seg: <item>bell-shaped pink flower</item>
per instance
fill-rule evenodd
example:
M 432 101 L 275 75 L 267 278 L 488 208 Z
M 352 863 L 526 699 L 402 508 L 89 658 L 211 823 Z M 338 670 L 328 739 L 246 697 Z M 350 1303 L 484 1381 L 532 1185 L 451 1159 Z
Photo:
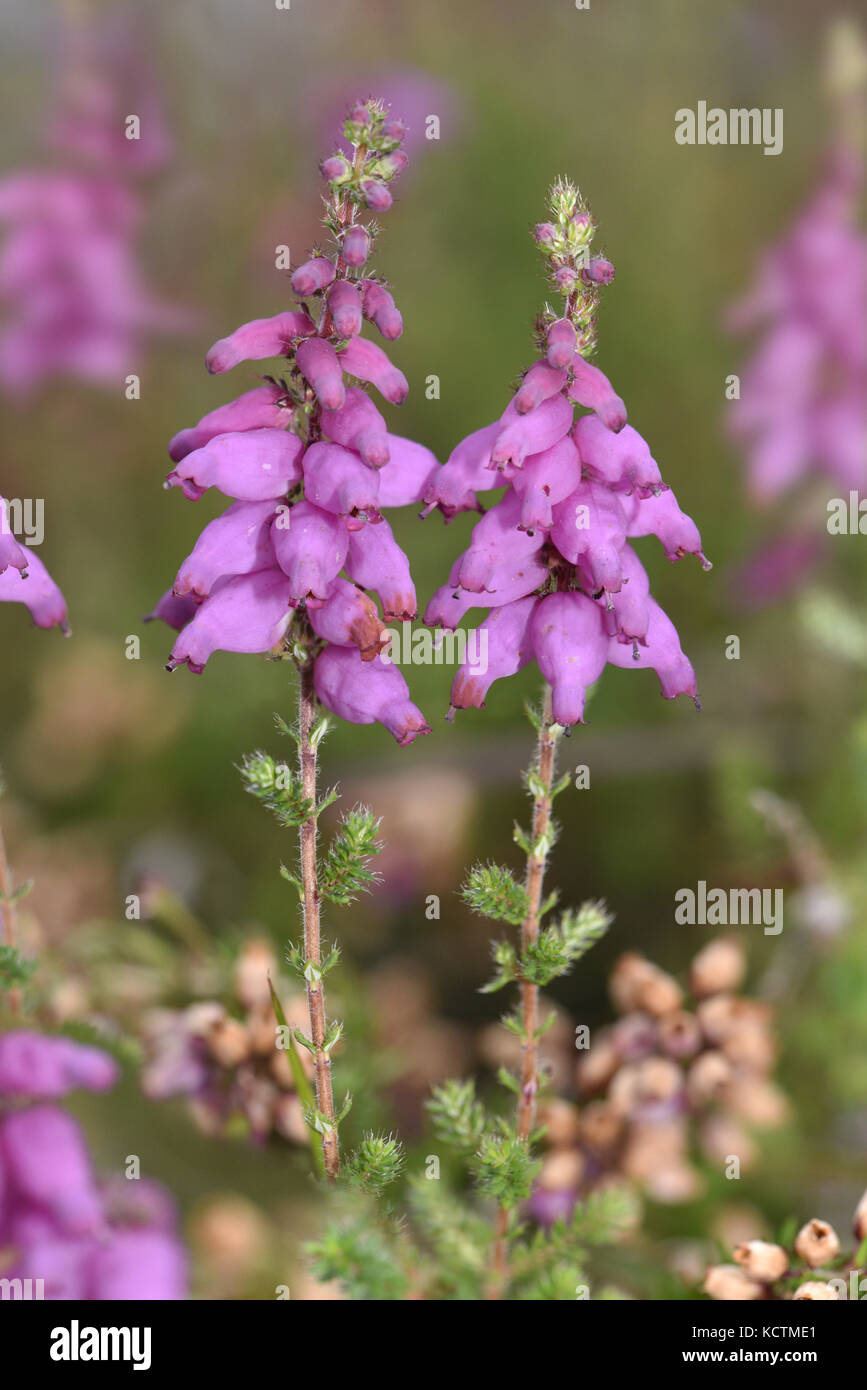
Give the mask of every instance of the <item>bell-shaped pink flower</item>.
M 552 690 L 552 708 L 554 721 L 566 727 L 583 722 L 586 690 L 599 678 L 607 662 L 610 644 L 599 607 L 582 593 L 573 592 L 551 594 L 540 600 L 532 615 L 531 636 L 535 655 L 541 671 Z
M 492 575 L 504 564 L 510 562 L 520 564 L 532 558 L 543 547 L 546 537 L 544 530 L 528 531 L 519 529 L 522 511 L 522 498 L 511 489 L 502 500 L 486 514 L 474 527 L 470 546 L 456 567 L 454 582 L 463 588 L 478 593 L 489 588 Z
M 348 576 L 363 587 L 375 590 L 379 596 L 386 619 L 409 620 L 416 616 L 417 600 L 407 558 L 397 543 L 387 522 L 383 521 L 351 533 L 345 566 Z
M 568 391 L 570 399 L 596 413 L 606 428 L 618 432 L 627 422 L 627 414 L 624 402 L 614 391 L 609 380 L 601 370 L 585 360 L 579 353 L 573 359 L 573 379 Z
M 343 337 L 353 337 L 362 331 L 362 299 L 358 288 L 351 282 L 344 280 L 338 280 L 332 283 L 327 295 L 327 304 L 336 332 Z
M 403 332 L 403 320 L 391 294 L 383 285 L 371 280 L 362 281 L 363 315 L 375 325 L 386 340 L 397 340 Z
M 95 1248 L 87 1265 L 87 1297 L 94 1300 L 143 1302 L 152 1301 L 179 1301 L 185 1298 L 188 1285 L 188 1262 L 184 1249 L 177 1239 L 163 1231 L 150 1229 L 120 1230 Z
M 249 502 L 281 498 L 301 477 L 302 440 L 282 429 L 262 428 L 239 433 L 226 433 L 215 436 L 207 444 L 186 455 L 166 477 L 167 487 L 180 487 L 190 500 L 197 500 L 212 486 L 230 497 Z
M 292 276 L 290 282 L 294 293 L 302 299 L 328 288 L 335 278 L 335 267 L 332 261 L 325 257 L 314 257 L 296 269 Z
M 568 434 L 573 422 L 573 410 L 562 394 L 551 396 L 527 414 L 519 414 L 513 399 L 501 418 L 503 426 L 492 447 L 491 458 L 493 466 L 501 469 L 508 464 L 520 469 L 527 455 L 539 453 L 551 447 Z
M 395 404 L 402 404 L 408 393 L 408 383 L 403 373 L 393 365 L 387 355 L 379 346 L 368 339 L 356 337 L 338 352 L 342 368 L 349 374 L 374 385 L 386 401 Z
M 606 589 L 610 592 L 618 592 L 622 582 L 621 554 L 626 542 L 627 517 L 616 495 L 599 483 L 584 481 L 565 501 L 554 507 L 554 524 L 550 536 L 562 556 L 573 564 L 580 562 L 591 579 L 594 590 Z
M 268 382 L 245 393 L 240 397 L 208 413 L 193 427 L 180 431 L 170 442 L 168 452 L 173 462 L 179 462 L 191 452 L 202 448 L 212 439 L 222 434 L 270 428 L 283 429 L 292 422 L 292 414 L 281 403 L 284 393 L 281 387 L 272 382 Z
M 400 507 L 419 502 L 425 495 L 429 478 L 439 467 L 438 461 L 430 450 L 415 441 L 390 434 L 387 436 L 390 460 L 379 472 L 379 503 L 382 508 Z
M 565 369 L 571 367 L 576 348 L 576 331 L 569 319 L 560 319 L 550 324 L 547 331 L 546 342 L 546 357 L 550 366 L 559 369 Z
M 470 434 L 453 450 L 445 464 L 431 475 L 423 499 L 426 505 L 426 514 L 438 506 L 447 522 L 461 511 L 481 509 L 474 493 L 491 487 L 491 450 L 502 428 L 500 420 Z
M 451 688 L 451 705 L 456 708 L 484 707 L 488 691 L 495 680 L 518 673 L 535 655 L 531 634 L 531 620 L 539 600 L 533 595 L 492 610 L 470 639 L 472 649 L 456 674 Z
M 605 427 L 597 415 L 591 414 L 580 417 L 571 433 L 579 452 L 586 476 L 600 482 L 617 491 L 631 492 L 637 490 L 642 497 L 665 488 L 658 467 L 644 439 L 631 425 L 625 425 L 617 434 Z
M 345 392 L 341 363 L 332 344 L 321 338 L 305 339 L 299 346 L 296 353 L 296 361 L 299 369 L 314 391 L 323 408 L 331 410 L 339 410 L 345 402 Z
M 28 608 L 35 625 L 45 629 L 58 625 L 65 634 L 68 630 L 66 605 L 62 592 L 52 578 L 36 552 L 26 548 L 27 566 L 26 575 L 17 568 L 8 567 L 0 575 L 0 602 L 21 602 Z
M 519 527 L 529 531 L 539 528 L 549 531 L 553 524 L 553 507 L 568 497 L 581 483 L 581 457 L 568 434 L 548 449 L 528 457 L 512 479 L 512 489 L 521 502 Z
M 350 534 L 342 520 L 337 516 L 320 508 L 305 500 L 294 504 L 288 512 L 279 514 L 272 525 L 271 537 L 278 563 L 288 581 L 289 593 L 294 602 L 310 597 L 326 600 L 332 584 L 346 561 Z
M 220 579 L 230 576 L 250 573 L 273 566 L 277 563 L 269 531 L 278 505 L 272 499 L 260 502 L 236 501 L 219 517 L 207 525 L 201 533 L 191 554 L 181 565 L 172 591 L 177 598 L 188 594 L 198 598 L 205 598 Z
M 629 647 L 614 640 L 609 642 L 607 661 L 626 669 L 653 669 L 659 677 L 663 696 L 669 700 L 686 693 L 698 704 L 698 698 L 695 673 L 691 664 L 683 653 L 675 626 L 656 602 L 651 597 L 647 602 L 649 613 L 649 623 L 646 635 L 646 645 L 630 651 Z
M 704 569 L 711 569 L 710 563 L 703 554 L 700 533 L 694 521 L 680 509 L 673 492 L 669 489 L 656 496 L 640 499 L 630 499 L 629 504 L 632 508 L 627 534 L 631 537 L 655 535 L 662 545 L 668 559 L 674 561 L 688 554 L 697 555 Z
M 366 464 L 358 454 L 335 443 L 317 442 L 307 447 L 302 460 L 306 498 L 316 506 L 346 518 L 350 529 L 358 529 L 371 515 L 377 519 L 380 485 L 380 472 Z
M 328 597 L 321 606 L 309 608 L 309 620 L 314 633 L 323 640 L 341 647 L 357 647 L 363 661 L 371 661 L 388 643 L 389 635 L 378 613 L 376 606 L 366 593 L 348 580 L 338 577 L 333 583 Z
M 53 1105 L 39 1104 L 12 1113 L 4 1119 L 0 1131 L 0 1151 L 9 1179 L 24 1197 L 46 1211 L 65 1234 L 82 1235 L 95 1233 L 102 1227 L 104 1218 L 84 1138 L 76 1122 L 64 1111 Z
M 382 723 L 401 746 L 406 746 L 420 735 L 431 732 L 422 714 L 409 698 L 409 692 L 404 678 L 393 664 L 385 662 L 381 655 L 366 663 L 357 649 L 330 645 L 317 656 L 314 667 L 314 683 L 318 699 L 336 715 L 354 724 Z
M 260 360 L 285 355 L 299 337 L 309 336 L 315 332 L 315 326 L 309 316 L 301 311 L 286 311 L 269 318 L 254 320 L 241 326 L 231 334 L 217 341 L 211 348 L 206 357 L 206 365 L 209 372 L 216 374 L 226 372 L 243 361 Z
M 380 468 L 387 464 L 390 457 L 386 422 L 368 395 L 358 387 L 347 387 L 345 395 L 345 402 L 339 410 L 322 410 L 322 432 L 336 443 L 355 451 L 372 467 Z
M 29 1030 L 15 1029 L 0 1034 L 0 1096 L 57 1099 L 80 1087 L 92 1091 L 102 1091 L 112 1086 L 119 1075 L 117 1065 L 111 1057 L 99 1049 L 82 1044 L 70 1038 L 45 1036 Z
M 170 671 L 185 662 L 195 674 L 201 673 L 211 655 L 217 650 L 244 653 L 264 653 L 273 649 L 281 639 L 291 619 L 291 586 L 282 570 L 276 567 L 219 581 L 210 594 L 198 608 L 191 622 L 182 630 L 174 644 L 168 664 Z
M 520 414 L 525 414 L 535 409 L 544 401 L 562 392 L 567 380 L 565 371 L 551 366 L 547 361 L 539 361 L 528 370 L 519 389 L 514 398 L 515 409 Z
M 449 584 L 436 591 L 429 602 L 424 617 L 425 624 L 454 629 L 470 609 L 481 607 L 495 608 L 515 601 L 540 589 L 551 576 L 547 564 L 536 555 L 520 563 L 507 562 L 492 572 L 488 582 L 488 588 L 479 594 Z
M 16 539 L 9 523 L 7 502 L 0 496 L 0 575 L 10 566 L 23 572 L 27 569 L 28 561 L 28 552 Z

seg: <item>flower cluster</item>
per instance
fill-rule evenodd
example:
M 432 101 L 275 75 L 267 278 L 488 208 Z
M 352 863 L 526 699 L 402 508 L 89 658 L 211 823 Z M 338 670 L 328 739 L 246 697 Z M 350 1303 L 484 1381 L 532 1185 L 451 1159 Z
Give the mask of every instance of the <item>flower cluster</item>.
M 205 529 L 154 614 L 180 629 L 169 664 L 201 671 L 214 650 L 255 653 L 294 652 L 303 661 L 314 655 L 315 694 L 331 711 L 353 723 L 382 722 L 402 745 L 429 730 L 395 667 L 377 659 L 389 637 L 368 589 L 379 594 L 385 619 L 412 619 L 418 606 L 408 564 L 382 511 L 420 501 L 436 459 L 426 448 L 391 433 L 368 393 L 344 378 L 374 385 L 387 402 L 401 405 L 408 392 L 407 380 L 379 345 L 360 335 L 365 318 L 389 341 L 400 337 L 403 322 L 383 279 L 367 268 L 377 230 L 360 219 L 365 208 L 379 213 L 392 203 L 391 183 L 405 165 L 402 122 L 388 118 L 380 104 L 369 102 L 351 108 L 343 130 L 353 155 L 333 154 L 320 166 L 329 188 L 324 224 L 334 243 L 330 255 L 318 250 L 290 276 L 298 308 L 245 324 L 210 348 L 206 362 L 211 373 L 223 373 L 239 363 L 283 356 L 282 375 L 265 377 L 262 383 L 175 436 L 168 451 L 175 464 L 166 482 L 196 501 L 211 486 L 236 500 Z
M 467 437 L 432 477 L 424 497 L 427 512 L 438 507 L 448 521 L 463 510 L 482 510 L 476 492 L 506 484 L 506 494 L 475 526 L 470 547 L 455 563 L 448 583 L 433 596 L 424 618 L 428 623 L 453 629 L 473 607 L 493 609 L 480 628 L 489 634 L 486 663 L 470 657 L 456 674 L 451 696 L 453 708 L 482 707 L 493 681 L 515 673 L 535 658 L 553 693 L 553 720 L 564 727 L 583 721 L 586 691 L 609 662 L 624 668 L 655 668 L 667 699 L 682 693 L 697 697 L 694 671 L 682 651 L 675 626 L 649 595 L 648 576 L 628 540 L 655 534 L 671 561 L 692 553 L 707 567 L 697 526 L 680 509 L 640 433 L 627 424 L 626 408 L 605 375 L 587 359 L 595 347 L 599 287 L 610 282 L 615 270 L 606 258 L 589 254 L 596 225 L 575 187 L 560 181 L 551 192 L 551 221 L 536 226 L 535 239 L 548 262 L 552 287 L 565 301 L 559 316 L 547 307 L 537 323 L 540 358 L 525 374 L 520 387 L 499 420 Z M 590 411 L 575 421 L 575 404 Z
M 641 956 L 628 952 L 617 961 L 610 980 L 611 997 L 621 1016 L 613 1026 L 600 1033 L 577 1067 L 577 1086 L 585 1104 L 579 1109 L 564 1101 L 552 1101 L 543 1115 L 549 1149 L 531 1205 L 538 1220 L 549 1221 L 574 1205 L 577 1195 L 616 1175 L 639 1186 L 658 1202 L 677 1203 L 694 1199 L 703 1189 L 703 1179 L 690 1154 L 695 1137 L 707 1162 L 716 1165 L 737 1154 L 743 1171 L 755 1160 L 750 1128 L 770 1128 L 781 1124 L 789 1113 L 786 1099 L 770 1077 L 777 1054 L 769 1007 L 737 992 L 746 971 L 743 950 L 733 938 L 721 938 L 705 946 L 690 963 L 688 996 L 677 980 Z
M 268 978 L 276 977 L 277 963 L 269 946 L 265 942 L 251 941 L 241 950 L 234 969 L 234 998 L 227 1006 L 217 1000 L 197 1001 L 182 1009 L 155 1008 L 146 1012 L 141 1022 L 146 1058 L 142 1073 L 142 1088 L 149 1099 L 160 1100 L 177 1095 L 188 1098 L 194 1119 L 204 1132 L 215 1136 L 245 1132 L 262 1141 L 273 1132 L 302 1145 L 308 1140 L 302 1107 L 290 1064 L 288 1047 L 279 1047 Z M 303 996 L 297 996 L 297 1008 L 287 1007 L 287 1018 L 298 1027 L 307 1022 Z M 297 1055 L 307 1073 L 313 1074 L 310 1054 L 303 1050 Z
M 706 1274 L 703 1291 L 717 1301 L 795 1300 L 800 1301 L 835 1301 L 848 1298 L 863 1299 L 867 1290 L 867 1194 L 866 1190 L 855 1208 L 853 1232 L 858 1247 L 850 1259 L 842 1254 L 840 1238 L 827 1221 L 815 1218 L 803 1225 L 793 1240 L 791 1251 L 786 1245 L 757 1239 L 741 1242 L 733 1250 L 734 1263 L 710 1266 Z
M 140 196 L 132 180 L 159 167 L 167 157 L 168 143 L 153 83 L 137 52 L 136 37 L 125 24 L 103 19 L 84 26 L 75 19 L 63 37 L 62 64 L 56 78 L 57 101 L 49 133 L 50 143 L 63 162 L 59 166 L 13 172 L 0 183 L 0 224 L 9 229 L 0 260 L 0 301 L 4 303 L 6 322 L 0 338 L 0 381 L 10 391 L 26 394 L 57 375 L 68 375 L 99 384 L 116 383 L 135 367 L 140 338 L 151 331 L 176 331 L 187 322 L 186 314 L 154 297 L 142 278 L 135 243 L 142 212 Z M 138 128 L 127 131 L 128 111 L 137 112 Z
M 116 1065 L 104 1052 L 63 1037 L 49 1037 L 21 1029 L 0 1034 L 0 1271 L 5 1279 L 40 1279 L 45 1299 L 130 1300 L 177 1300 L 186 1297 L 186 1256 L 175 1231 L 176 1218 L 172 1204 L 162 1188 L 143 1179 L 96 1182 L 84 1137 L 76 1121 L 56 1102 L 78 1087 L 101 1093 L 116 1080 Z
M 45 629 L 57 625 L 67 633 L 67 609 L 62 593 L 51 577 L 39 556 L 31 549 L 19 543 L 11 526 L 8 505 L 4 498 L 0 496 L 0 602 L 22 602 L 27 606 L 36 625 Z
M 751 495 L 757 503 L 772 502 L 817 470 L 843 491 L 867 489 L 867 327 L 867 240 L 857 226 L 857 212 L 863 187 L 863 159 L 843 144 L 830 152 L 823 181 L 788 233 L 764 255 L 755 287 L 729 314 L 732 330 L 764 329 L 761 344 L 741 374 L 740 398 L 731 403 L 730 426 L 733 437 L 745 448 Z

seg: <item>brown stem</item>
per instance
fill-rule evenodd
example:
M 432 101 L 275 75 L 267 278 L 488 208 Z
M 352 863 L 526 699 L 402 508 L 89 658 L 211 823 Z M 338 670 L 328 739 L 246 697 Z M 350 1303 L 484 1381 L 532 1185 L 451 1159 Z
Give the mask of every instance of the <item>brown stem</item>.
M 550 688 L 546 690 L 538 741 L 537 757 L 535 769 L 540 786 L 534 800 L 531 837 L 531 850 L 527 864 L 526 887 L 528 906 L 521 930 L 521 956 L 525 956 L 529 947 L 538 941 L 544 876 L 547 852 L 546 845 L 551 822 L 551 792 L 554 770 L 556 739 L 551 728 L 553 720 Z M 517 1133 L 520 1140 L 528 1143 L 535 1121 L 538 1086 L 537 1053 L 539 987 L 523 979 L 521 986 L 522 1027 L 524 1036 L 521 1081 L 517 1110 Z
M 555 763 L 556 737 L 552 729 L 553 719 L 551 690 L 546 686 L 534 770 L 539 783 L 534 802 L 526 878 L 527 910 L 521 929 L 521 957 L 538 940 L 539 934 L 548 834 L 551 825 L 552 789 Z M 538 1082 L 538 1046 L 539 986 L 523 979 L 520 986 L 523 1041 L 520 1090 L 517 1105 L 517 1138 L 528 1145 L 535 1123 Z M 499 1299 L 508 1277 L 508 1237 L 509 1213 L 504 1207 L 498 1210 L 487 1299 Z
M 313 684 L 313 663 L 309 662 L 301 669 L 299 701 L 299 760 L 303 794 L 315 810 L 301 826 L 299 831 L 303 895 L 305 960 L 318 967 L 321 963 L 320 920 L 320 898 L 317 873 L 317 818 L 315 814 L 317 773 L 317 752 L 310 739 L 316 712 L 316 702 Z M 339 1169 L 338 1139 L 332 1087 L 330 1056 L 325 1047 L 327 1028 L 323 982 L 321 978 L 306 981 L 306 992 L 311 1039 L 314 1045 L 314 1073 L 317 1108 L 329 1126 L 321 1141 L 326 1174 L 330 1181 L 336 1181 Z

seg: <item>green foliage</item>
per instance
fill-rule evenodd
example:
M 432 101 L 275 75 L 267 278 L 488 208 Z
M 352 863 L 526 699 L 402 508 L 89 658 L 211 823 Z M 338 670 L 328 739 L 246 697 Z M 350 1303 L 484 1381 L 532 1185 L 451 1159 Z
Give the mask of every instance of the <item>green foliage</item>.
M 493 960 L 496 968 L 493 978 L 485 985 L 481 987 L 480 992 L 485 993 L 494 993 L 519 978 L 516 948 L 507 939 L 491 943 Z
M 511 871 L 502 866 L 491 863 L 486 865 L 478 864 L 472 869 L 462 891 L 465 902 L 476 912 L 489 918 L 516 926 L 522 923 L 527 913 L 529 905 L 525 888 L 516 881 Z
M 359 1212 L 329 1225 L 322 1238 L 306 1247 L 316 1277 L 323 1281 L 338 1280 L 350 1299 L 361 1301 L 399 1301 L 405 1297 L 408 1287 L 408 1280 L 396 1256 L 394 1236 L 378 1221 L 376 1211 L 365 1205 Z
M 470 1165 L 481 1194 L 493 1200 L 501 1207 L 510 1211 L 530 1196 L 533 1180 L 541 1168 L 541 1161 L 534 1157 L 528 1145 L 514 1134 L 504 1131 L 497 1134 L 484 1135 Z
M 449 1189 L 442 1180 L 430 1180 L 422 1175 L 411 1179 L 409 1191 L 409 1206 L 414 1225 L 431 1249 L 435 1259 L 436 1293 L 460 1299 L 478 1300 L 481 1296 L 490 1255 L 490 1222 Z
M 477 1100 L 474 1080 L 461 1081 L 450 1079 L 434 1087 L 427 1108 L 431 1116 L 436 1136 L 444 1143 L 460 1152 L 469 1153 L 475 1151 L 487 1126 L 487 1120 L 483 1105 Z
M 29 960 L 22 957 L 18 951 L 10 946 L 0 945 L 0 991 L 7 991 L 27 985 L 37 968 L 38 962 L 34 960 Z
M 287 828 L 297 828 L 310 819 L 314 812 L 313 803 L 303 795 L 300 783 L 286 763 L 277 763 L 271 755 L 261 752 L 246 756 L 239 770 L 245 790 L 256 798 L 272 812 L 281 825 Z
M 369 860 L 381 851 L 381 842 L 376 838 L 380 822 L 367 807 L 359 806 L 350 811 L 342 818 L 340 827 L 332 839 L 319 871 L 319 885 L 321 896 L 338 905 L 346 906 L 356 899 L 359 893 L 369 889 L 379 877 L 368 868 Z
M 402 1143 L 392 1135 L 378 1136 L 371 1133 L 364 1136 L 362 1142 L 344 1161 L 345 1172 L 350 1182 L 367 1192 L 380 1193 L 397 1180 L 405 1164 L 405 1152 Z
M 602 938 L 613 919 L 602 901 L 588 901 L 576 910 L 568 910 L 563 913 L 558 923 L 543 929 L 537 940 L 528 947 L 520 962 L 520 976 L 528 981 L 541 986 L 549 984 L 553 979 L 567 974 L 574 963 Z

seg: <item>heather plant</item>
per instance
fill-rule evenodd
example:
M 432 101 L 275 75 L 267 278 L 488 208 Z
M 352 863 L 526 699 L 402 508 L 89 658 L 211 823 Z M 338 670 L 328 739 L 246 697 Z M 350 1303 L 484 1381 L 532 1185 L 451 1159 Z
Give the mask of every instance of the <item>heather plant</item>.
M 740 1242 L 733 1250 L 733 1263 L 711 1265 L 706 1272 L 703 1289 L 712 1299 L 722 1301 L 817 1301 L 862 1300 L 867 1296 L 867 1197 L 866 1191 L 857 1204 L 853 1218 L 854 1249 L 845 1254 L 839 1237 L 831 1223 L 814 1217 L 797 1230 L 797 1222 L 788 1223 L 777 1242 L 756 1239 Z
M 298 718 L 294 728 L 278 717 L 278 728 L 297 745 L 298 773 L 262 751 L 245 758 L 240 771 L 245 788 L 300 838 L 300 869 L 281 869 L 303 906 L 304 940 L 289 956 L 306 988 L 309 1030 L 283 1028 L 285 1046 L 296 1042 L 314 1058 L 315 1099 L 307 1118 L 320 1138 L 325 1173 L 333 1181 L 339 1170 L 338 1127 L 351 1102 L 334 1105 L 330 1058 L 343 1030 L 326 1016 L 324 982 L 340 954 L 321 945 L 321 905 L 346 906 L 376 878 L 369 863 L 378 852 L 376 816 L 364 806 L 346 812 L 322 856 L 318 847 L 318 818 L 338 797 L 335 789 L 320 797 L 317 788 L 318 749 L 330 722 L 324 710 L 357 725 L 380 721 L 403 746 L 429 730 L 395 665 L 379 659 L 389 636 L 369 590 L 379 593 L 385 620 L 415 617 L 416 598 L 408 564 L 382 511 L 419 501 L 436 460 L 427 448 L 393 434 L 360 383 L 373 384 L 386 401 L 399 406 L 407 397 L 407 380 L 377 343 L 361 335 L 366 318 L 388 342 L 402 335 L 402 319 L 383 277 L 368 266 L 379 228 L 367 215 L 386 211 L 392 202 L 391 186 L 406 164 L 403 125 L 374 100 L 351 107 L 342 130 L 352 154 L 336 151 L 320 165 L 327 186 L 323 222 L 328 242 L 290 274 L 298 308 L 245 324 L 209 349 L 207 369 L 220 375 L 242 362 L 282 357 L 280 372 L 176 435 L 168 448 L 175 465 L 166 482 L 195 502 L 212 486 L 234 500 L 225 513 L 208 524 L 153 614 L 179 629 L 167 669 L 184 664 L 199 674 L 215 650 L 269 654 L 295 665 L 299 684 Z

